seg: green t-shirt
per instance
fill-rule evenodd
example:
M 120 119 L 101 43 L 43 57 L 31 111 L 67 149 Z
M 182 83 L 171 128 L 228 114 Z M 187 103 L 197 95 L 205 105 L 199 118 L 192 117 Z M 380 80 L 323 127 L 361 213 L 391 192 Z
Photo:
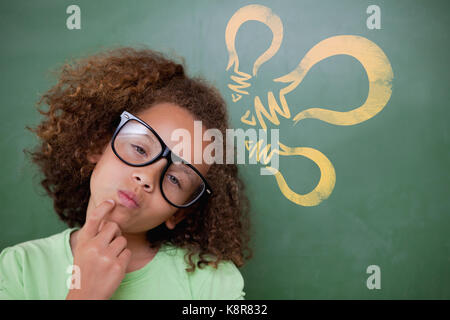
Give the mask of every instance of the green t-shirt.
M 126 274 L 115 293 L 110 299 L 181 299 L 185 300 L 198 299 L 245 299 L 243 290 L 244 284 L 243 277 L 233 262 L 229 261 L 221 261 L 216 269 L 209 265 L 200 269 L 196 266 L 194 273 L 184 270 L 189 266 L 184 259 L 185 250 L 171 245 L 162 245 L 152 260 L 140 269 Z M 49 237 L 25 242 L 6 248 L 0 253 L 0 299 L 65 299 L 69 290 L 73 261 L 73 257 L 70 245 L 70 233 L 80 228 L 68 228 L 62 232 Z

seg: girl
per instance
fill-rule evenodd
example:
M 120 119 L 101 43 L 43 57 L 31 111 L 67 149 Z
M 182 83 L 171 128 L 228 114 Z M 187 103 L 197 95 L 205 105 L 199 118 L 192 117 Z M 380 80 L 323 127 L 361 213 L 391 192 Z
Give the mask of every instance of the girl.
M 252 256 L 249 247 L 249 207 L 236 164 L 194 163 L 191 159 L 203 158 L 206 144 L 200 141 L 201 148 L 191 148 L 192 158 L 186 159 L 175 151 L 177 143 L 170 138 L 177 129 L 182 129 L 194 136 L 194 121 L 201 121 L 203 130 L 217 127 L 224 136 L 228 123 L 226 104 L 217 90 L 200 78 L 191 78 L 186 75 L 183 66 L 150 49 L 119 48 L 94 55 L 63 66 L 57 84 L 42 96 L 37 105 L 47 103 L 49 111 L 37 110 L 46 118 L 34 129 L 27 127 L 42 140 L 34 151 L 26 151 L 44 174 L 41 184 L 53 200 L 56 213 L 70 227 L 61 233 L 45 238 L 25 242 L 4 249 L 0 255 L 0 299 L 244 299 L 243 279 L 238 269 Z

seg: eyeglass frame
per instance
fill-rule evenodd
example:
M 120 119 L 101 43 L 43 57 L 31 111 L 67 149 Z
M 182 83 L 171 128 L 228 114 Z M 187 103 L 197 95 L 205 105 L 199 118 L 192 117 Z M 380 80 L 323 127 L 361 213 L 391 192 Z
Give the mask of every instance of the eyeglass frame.
M 144 121 L 130 113 L 124 110 L 120 116 L 121 119 L 119 124 L 115 131 L 111 140 L 111 146 L 114 153 L 121 161 L 128 165 L 135 167 L 143 167 L 154 163 L 162 158 L 166 158 L 167 162 L 162 172 L 159 183 L 161 193 L 166 201 L 171 205 L 178 208 L 186 208 L 191 206 L 206 196 L 210 197 L 213 193 L 212 189 L 209 185 L 207 181 L 199 171 L 194 166 L 175 154 L 166 144 L 153 128 Z M 135 120 L 142 124 L 154 134 L 161 144 L 161 150 L 158 155 L 153 158 L 153 159 L 142 164 L 133 164 L 128 162 L 120 157 L 114 146 L 114 144 L 116 137 L 124 125 L 132 120 Z M 174 204 L 168 199 L 163 190 L 163 180 L 166 172 L 170 165 L 176 161 L 184 163 L 196 172 L 197 174 L 202 180 L 205 186 L 202 192 L 197 197 L 187 204 L 182 206 Z

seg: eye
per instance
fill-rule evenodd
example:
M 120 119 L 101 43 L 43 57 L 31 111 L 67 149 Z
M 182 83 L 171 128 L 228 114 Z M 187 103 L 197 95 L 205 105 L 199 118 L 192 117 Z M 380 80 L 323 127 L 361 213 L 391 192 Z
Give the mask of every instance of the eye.
M 167 175 L 169 180 L 172 184 L 177 185 L 180 187 L 180 183 L 178 179 L 174 176 L 169 174 Z
M 139 154 L 144 155 L 147 153 L 145 151 L 142 147 L 132 144 L 133 148 L 135 148 L 135 149 Z

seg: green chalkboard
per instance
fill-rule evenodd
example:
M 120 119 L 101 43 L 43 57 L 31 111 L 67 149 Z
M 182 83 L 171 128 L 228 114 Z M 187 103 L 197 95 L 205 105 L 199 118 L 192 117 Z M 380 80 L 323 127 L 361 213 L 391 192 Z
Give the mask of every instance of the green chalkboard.
M 190 75 L 201 75 L 217 87 L 226 99 L 234 128 L 279 129 L 279 168 L 274 175 L 260 175 L 264 163 L 240 165 L 252 207 L 252 247 L 255 255 L 242 269 L 247 299 L 385 299 L 450 298 L 450 197 L 449 62 L 449 21 L 450 3 L 446 1 L 331 1 L 160 1 L 21 1 L 1 1 L 0 12 L 2 48 L 0 52 L 2 113 L 0 129 L 1 178 L 0 249 L 25 241 L 49 236 L 65 229 L 39 184 L 38 172 L 21 151 L 34 145 L 37 140 L 24 127 L 38 124 L 40 117 L 34 106 L 39 96 L 56 81 L 47 72 L 69 60 L 115 46 L 144 46 L 184 58 Z M 80 29 L 68 27 L 66 10 L 73 3 L 80 8 Z

